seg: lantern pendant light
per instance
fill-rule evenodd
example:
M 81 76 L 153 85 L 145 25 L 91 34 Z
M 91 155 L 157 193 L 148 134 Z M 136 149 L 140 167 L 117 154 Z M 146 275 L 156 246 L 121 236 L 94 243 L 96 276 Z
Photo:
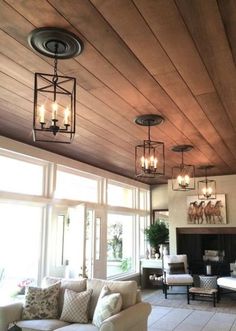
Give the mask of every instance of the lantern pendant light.
M 194 190 L 195 188 L 195 169 L 194 165 L 189 165 L 184 163 L 184 152 L 189 152 L 194 147 L 190 145 L 177 145 L 172 148 L 172 151 L 177 152 L 182 154 L 182 158 L 181 163 L 179 166 L 174 166 L 172 169 L 172 189 L 175 191 L 185 191 Z
M 148 139 L 143 141 L 143 143 L 136 146 L 135 149 L 135 171 L 136 177 L 142 177 L 153 178 L 157 176 L 164 175 L 165 173 L 165 162 L 164 143 L 162 142 L 151 140 L 151 127 L 154 126 L 159 125 L 164 122 L 164 118 L 162 116 L 155 114 L 149 114 L 147 115 L 142 115 L 135 118 L 134 122 L 139 125 L 148 127 Z
M 69 59 L 79 55 L 82 51 L 83 44 L 77 36 L 66 30 L 62 29 L 49 27 L 50 28 L 39 28 L 32 31 L 28 38 L 29 45 L 40 54 L 54 59 L 54 74 L 42 73 L 35 73 L 34 86 L 34 101 L 33 124 L 33 137 L 34 141 L 59 143 L 71 143 L 75 133 L 76 125 L 76 79 L 68 76 L 59 75 L 57 69 L 59 59 Z
M 211 165 L 205 165 L 207 166 L 202 166 L 198 168 L 201 169 L 205 170 L 205 179 L 203 180 L 198 181 L 198 199 L 203 200 L 217 199 L 216 198 L 216 182 L 217 181 L 208 179 L 207 174 L 208 170 L 213 168 L 215 166 Z

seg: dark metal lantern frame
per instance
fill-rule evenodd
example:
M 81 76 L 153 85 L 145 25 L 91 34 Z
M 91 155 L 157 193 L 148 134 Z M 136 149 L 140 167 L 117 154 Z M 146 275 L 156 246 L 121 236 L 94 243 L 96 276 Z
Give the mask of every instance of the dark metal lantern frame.
M 185 164 L 184 161 L 184 155 L 183 157 L 184 152 L 188 152 L 188 151 L 192 150 L 193 146 L 189 145 L 177 145 L 172 148 L 172 151 L 181 153 L 182 154 L 181 165 L 172 167 L 172 190 L 177 191 L 184 191 L 195 190 L 195 169 L 194 165 Z M 181 182 L 178 182 L 178 177 L 181 176 L 182 180 Z M 184 176 L 189 176 L 187 177 Z
M 39 73 L 35 73 L 34 94 L 34 101 L 33 124 L 33 131 L 34 141 L 39 141 L 61 143 L 70 143 L 75 133 L 76 123 L 76 115 L 75 111 L 76 105 L 76 79 L 72 77 L 62 76 L 57 76 L 57 81 L 55 82 L 53 81 L 54 75 Z M 46 121 L 42 122 L 39 120 L 40 114 L 39 110 L 40 108 L 39 100 L 41 94 L 46 100 L 51 100 L 51 103 L 55 101 L 60 95 L 65 97 L 70 101 L 66 104 L 69 105 L 70 111 L 70 115 L 67 124 L 63 124 L 63 117 L 58 114 L 57 118 L 50 119 L 50 110 L 46 110 L 47 114 L 45 114 Z M 71 85 L 71 90 L 64 87 L 64 85 Z M 56 137 L 58 133 L 64 133 L 60 138 Z M 64 108 L 59 103 L 58 107 Z M 44 85 L 39 82 L 43 82 L 46 84 Z M 49 94 L 48 98 L 45 96 Z
M 208 170 L 213 168 L 215 166 L 209 165 L 205 166 L 202 166 L 198 168 L 201 169 L 205 170 L 205 179 L 203 180 L 198 181 L 198 199 L 203 200 L 207 200 L 216 199 L 216 182 L 215 180 L 211 180 L 207 178 L 207 174 Z
M 71 143 L 75 133 L 76 127 L 76 79 L 73 77 L 57 75 L 57 65 L 58 59 L 68 59 L 77 56 L 82 52 L 83 44 L 77 36 L 65 29 L 51 28 L 39 28 L 32 31 L 28 37 L 28 41 L 31 47 L 39 53 L 54 59 L 54 75 L 43 73 L 35 73 L 34 86 L 34 101 L 33 124 L 33 135 L 34 141 L 39 141 L 59 143 Z
M 157 176 L 165 175 L 165 150 L 163 142 L 155 141 L 151 140 L 150 134 L 150 130 L 151 126 L 160 125 L 165 120 L 162 116 L 154 114 L 144 115 L 139 116 L 135 119 L 135 123 L 142 126 L 148 126 L 148 139 L 143 141 L 143 143 L 136 146 L 135 149 L 135 174 L 137 178 L 142 177 L 153 178 Z

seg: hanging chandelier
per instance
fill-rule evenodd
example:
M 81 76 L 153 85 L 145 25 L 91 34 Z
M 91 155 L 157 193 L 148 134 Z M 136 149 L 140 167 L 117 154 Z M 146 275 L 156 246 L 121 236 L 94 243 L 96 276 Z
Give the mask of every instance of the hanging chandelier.
M 195 188 L 195 166 L 191 165 L 184 164 L 184 155 L 183 157 L 184 152 L 188 152 L 188 151 L 192 150 L 193 146 L 189 145 L 177 145 L 172 148 L 172 151 L 177 152 L 182 154 L 182 157 L 181 164 L 172 168 L 172 189 L 175 191 L 183 191 L 194 190 Z
M 216 181 L 214 180 L 209 180 L 207 177 L 207 172 L 208 170 L 213 168 L 215 166 L 211 165 L 205 165 L 207 166 L 202 166 L 198 168 L 201 169 L 205 170 L 205 179 L 203 180 L 198 181 L 198 198 L 202 200 L 205 200 L 216 199 Z
M 165 175 L 165 163 L 164 144 L 163 142 L 155 141 L 151 140 L 151 126 L 159 125 L 164 122 L 164 118 L 162 116 L 154 114 L 149 114 L 147 115 L 142 115 L 135 118 L 135 123 L 139 125 L 148 127 L 148 139 L 143 141 L 143 143 L 136 146 L 135 149 L 135 171 L 136 177 L 145 177 L 152 178 L 156 176 Z
M 83 44 L 79 38 L 73 34 L 63 29 L 53 28 L 39 28 L 32 31 L 28 38 L 29 45 L 39 53 L 46 56 L 54 59 L 54 70 L 53 74 L 41 73 L 35 73 L 34 86 L 34 98 L 33 121 L 33 137 L 34 141 L 61 143 L 71 143 L 75 133 L 76 125 L 76 79 L 72 77 L 59 75 L 58 72 L 58 59 L 69 59 L 79 55 L 82 51 Z

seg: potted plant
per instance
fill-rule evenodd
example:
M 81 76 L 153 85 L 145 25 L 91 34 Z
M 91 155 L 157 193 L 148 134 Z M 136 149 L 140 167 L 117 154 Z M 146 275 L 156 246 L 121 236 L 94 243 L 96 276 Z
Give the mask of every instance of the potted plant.
M 147 228 L 145 230 L 146 239 L 149 241 L 150 245 L 155 251 L 158 255 L 158 258 L 160 258 L 160 245 L 163 244 L 167 243 L 169 239 L 169 230 L 164 222 L 160 222 L 158 221 L 153 223 Z

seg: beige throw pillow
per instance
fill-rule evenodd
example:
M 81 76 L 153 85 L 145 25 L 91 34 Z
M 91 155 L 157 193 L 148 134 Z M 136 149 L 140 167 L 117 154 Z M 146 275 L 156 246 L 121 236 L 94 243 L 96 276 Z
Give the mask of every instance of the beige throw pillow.
M 95 310 L 92 322 L 95 326 L 100 327 L 103 321 L 109 317 L 117 313 L 121 310 L 122 305 L 122 301 L 121 294 L 119 293 L 111 293 L 110 288 L 109 290 L 108 286 L 104 286 L 101 291 Z
M 39 319 L 54 319 L 58 318 L 58 302 L 60 287 L 60 282 L 59 282 L 49 287 L 44 289 L 36 287 L 30 287 L 27 289 L 24 309 L 23 307 L 22 319 L 26 320 Z
M 65 290 L 64 298 L 64 302 L 60 320 L 73 323 L 88 323 L 88 308 L 92 292 L 92 290 L 84 291 L 79 293 L 68 289 Z

